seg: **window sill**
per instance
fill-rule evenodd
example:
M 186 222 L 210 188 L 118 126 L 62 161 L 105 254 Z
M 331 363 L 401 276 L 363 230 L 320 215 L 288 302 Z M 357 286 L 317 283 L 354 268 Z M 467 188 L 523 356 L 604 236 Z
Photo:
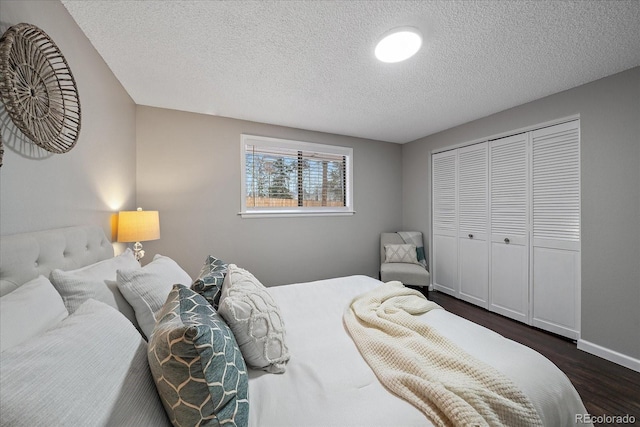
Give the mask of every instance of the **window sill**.
M 303 211 L 295 210 L 277 210 L 267 211 L 263 210 L 255 211 L 249 210 L 239 212 L 239 215 L 243 218 L 258 218 L 281 217 L 308 217 L 331 216 L 350 216 L 355 214 L 355 211 L 351 210 L 342 210 L 338 211 L 332 210 L 307 210 Z

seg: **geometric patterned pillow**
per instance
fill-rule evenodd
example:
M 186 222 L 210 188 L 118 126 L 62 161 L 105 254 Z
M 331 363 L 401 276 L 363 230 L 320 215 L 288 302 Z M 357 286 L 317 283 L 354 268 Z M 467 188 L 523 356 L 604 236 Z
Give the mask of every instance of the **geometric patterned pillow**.
M 203 296 L 217 311 L 222 287 L 226 275 L 228 266 L 225 262 L 210 255 L 206 260 L 198 276 L 191 286 L 191 289 Z
M 233 332 L 246 363 L 251 367 L 261 369 L 271 373 L 283 373 L 290 358 L 289 352 L 285 341 L 285 326 L 278 305 L 261 282 L 252 274 L 246 270 L 238 267 L 231 263 L 228 267 L 228 273 L 225 279 L 218 311 L 225 320 Z
M 416 246 L 412 244 L 389 244 L 385 246 L 385 253 L 386 263 L 407 263 L 420 264 L 417 258 L 417 253 Z
M 158 321 L 149 342 L 147 354 L 150 368 L 164 407 L 171 421 L 175 426 L 216 425 L 246 427 L 248 423 L 249 406 L 247 369 L 233 334 L 224 321 L 203 297 L 185 286 L 177 284 L 173 286 L 165 304 L 158 314 Z

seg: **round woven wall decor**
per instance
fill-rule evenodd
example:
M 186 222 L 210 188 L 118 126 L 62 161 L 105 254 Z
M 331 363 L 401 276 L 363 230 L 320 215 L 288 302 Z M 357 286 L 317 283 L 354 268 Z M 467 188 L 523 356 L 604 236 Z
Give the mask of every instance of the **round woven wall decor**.
M 0 96 L 10 117 L 15 125 L 36 144 L 46 150 L 55 153 L 64 153 L 70 150 L 76 143 L 80 132 L 81 116 L 80 102 L 74 78 L 64 57 L 52 39 L 43 31 L 34 25 L 22 23 L 9 27 L 0 40 Z

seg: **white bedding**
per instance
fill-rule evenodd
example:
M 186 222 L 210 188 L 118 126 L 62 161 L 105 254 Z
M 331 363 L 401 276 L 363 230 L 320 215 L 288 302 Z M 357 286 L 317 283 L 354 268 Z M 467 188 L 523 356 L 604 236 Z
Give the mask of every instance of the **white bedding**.
M 273 374 L 255 370 L 249 373 L 250 426 L 271 427 L 427 426 L 432 425 L 421 412 L 383 387 L 359 353 L 342 323 L 343 313 L 354 297 L 383 284 L 362 275 L 270 288 L 269 292 L 280 307 L 287 331 L 286 339 L 291 357 L 284 374 Z M 54 326 L 76 325 L 87 330 L 83 333 L 69 332 L 73 340 L 57 340 L 56 354 L 38 349 L 38 344 L 47 346 L 50 341 L 31 338 L 20 344 L 25 349 L 3 349 L 0 402 L 3 421 L 10 404 L 16 403 L 14 415 L 32 426 L 31 416 L 55 419 L 51 411 L 40 412 L 27 409 L 31 403 L 19 393 L 37 397 L 35 403 L 51 405 L 51 398 L 40 399 L 38 376 L 33 377 L 34 365 L 24 357 L 29 348 L 40 367 L 64 362 L 75 373 L 68 378 L 58 366 L 55 376 L 73 380 L 85 375 L 92 379 L 96 373 L 93 363 L 101 357 L 129 372 L 121 378 L 109 367 L 107 378 L 120 383 L 112 388 L 123 392 L 113 394 L 126 408 L 109 415 L 110 422 L 120 425 L 147 423 L 158 425 L 167 421 L 149 377 L 144 390 L 140 389 L 147 369 L 147 361 L 138 357 L 135 364 L 121 344 L 113 346 L 106 332 L 124 333 L 136 352 L 143 338 L 121 315 L 108 320 L 97 317 L 100 330 L 83 321 L 77 323 L 72 315 L 58 324 L 55 316 L 46 318 Z M 510 378 L 529 396 L 545 424 L 551 426 L 574 425 L 575 414 L 587 413 L 577 394 L 564 374 L 545 358 L 532 350 L 504 338 L 488 330 L 442 310 L 432 310 L 421 317 L 422 321 L 435 327 L 440 333 L 476 358 L 493 366 Z M 99 226 L 67 228 L 3 237 L 0 246 L 0 295 L 5 295 L 40 275 L 47 279 L 53 269 L 73 270 L 113 257 L 113 248 Z M 45 387 L 45 391 L 54 393 L 59 415 L 69 418 L 78 414 L 89 424 L 85 411 L 73 393 L 92 398 L 92 411 L 104 418 L 112 408 L 112 402 L 99 393 L 85 393 L 83 388 L 66 390 L 62 393 L 55 387 Z M 42 316 L 53 311 L 38 308 L 39 298 L 22 303 L 31 312 Z M 3 308 L 3 332 L 21 320 Z M 102 351 L 93 356 L 76 348 L 81 337 L 84 349 L 94 348 L 83 344 L 86 339 Z M 14 369 L 7 363 L 12 356 L 24 368 Z M 79 380 L 79 384 L 94 387 L 102 382 Z M 30 385 L 18 375 L 31 375 L 36 384 Z M 139 421 L 125 420 L 129 409 Z M 72 356 L 86 363 L 70 362 Z M 76 346 L 58 345 L 68 342 Z M 136 387 L 128 385 L 130 379 Z
M 355 296 L 381 285 L 380 281 L 364 276 L 352 276 L 341 278 L 268 288 L 271 294 L 280 307 L 287 331 L 287 342 L 291 357 L 284 374 L 278 375 L 250 370 L 249 381 L 250 410 L 249 425 L 257 427 L 321 427 L 428 426 L 432 424 L 418 409 L 386 390 L 377 379 L 358 351 L 343 325 L 342 318 L 344 311 Z M 421 316 L 421 320 L 437 329 L 440 333 L 476 358 L 491 365 L 513 380 L 532 401 L 544 424 L 550 426 L 564 426 L 575 425 L 575 415 L 587 413 L 580 398 L 568 379 L 555 365 L 538 353 L 482 327 L 443 310 L 433 310 Z

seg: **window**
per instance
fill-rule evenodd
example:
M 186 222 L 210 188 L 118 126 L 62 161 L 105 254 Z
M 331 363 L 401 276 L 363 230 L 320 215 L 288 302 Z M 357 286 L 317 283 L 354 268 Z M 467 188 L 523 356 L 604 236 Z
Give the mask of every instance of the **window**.
M 241 139 L 242 147 L 242 202 L 241 215 L 251 216 L 328 215 L 353 214 L 352 191 L 352 148 L 248 135 L 243 134 Z

